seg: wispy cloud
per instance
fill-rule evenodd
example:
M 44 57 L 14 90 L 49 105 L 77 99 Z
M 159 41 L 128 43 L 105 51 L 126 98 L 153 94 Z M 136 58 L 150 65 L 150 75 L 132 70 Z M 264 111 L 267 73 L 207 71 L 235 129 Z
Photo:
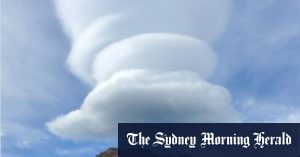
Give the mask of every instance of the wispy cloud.
M 78 156 L 83 155 L 89 153 L 97 154 L 99 150 L 93 150 L 95 149 L 88 147 L 84 147 L 86 148 L 70 149 L 57 149 L 56 152 L 58 155 L 65 156 Z
M 13 145 L 16 147 L 24 149 L 29 148 L 33 148 L 41 145 L 47 143 L 47 142 L 49 139 L 48 133 L 38 128 L 37 128 L 22 124 L 13 122 L 11 121 L 5 121 L 5 123 L 3 123 L 2 131 L 5 136 L 1 138 L 6 142 L 2 144 L 5 146 Z
M 240 110 L 243 114 L 241 118 L 246 122 L 266 122 L 279 123 L 277 122 L 286 123 L 290 123 L 299 122 L 300 120 L 300 111 L 299 107 L 294 106 L 290 104 L 281 104 L 275 101 L 265 100 L 257 100 L 253 98 L 248 98 L 239 102 L 238 103 Z

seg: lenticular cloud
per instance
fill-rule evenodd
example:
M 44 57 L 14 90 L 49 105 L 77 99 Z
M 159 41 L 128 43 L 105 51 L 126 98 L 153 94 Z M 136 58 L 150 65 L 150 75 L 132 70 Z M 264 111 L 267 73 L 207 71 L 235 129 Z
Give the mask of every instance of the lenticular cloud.
M 56 6 L 59 17 L 67 34 L 73 42 L 73 46 L 68 58 L 67 63 L 74 75 L 94 88 L 85 99 L 80 108 L 65 115 L 60 116 L 47 124 L 50 131 L 60 137 L 74 139 L 95 139 L 109 136 L 115 134 L 117 122 L 239 122 L 237 111 L 230 105 L 231 98 L 230 93 L 224 87 L 207 82 L 212 75 L 217 65 L 217 56 L 209 45 L 222 34 L 229 16 L 230 8 L 230 0 L 152 0 L 140 1 L 130 0 L 126 1 L 114 0 L 56 0 Z

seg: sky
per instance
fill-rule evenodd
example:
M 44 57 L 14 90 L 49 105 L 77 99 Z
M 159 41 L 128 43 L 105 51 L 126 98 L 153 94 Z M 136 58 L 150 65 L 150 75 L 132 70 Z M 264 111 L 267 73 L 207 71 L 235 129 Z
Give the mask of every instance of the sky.
M 173 115 L 179 117 L 191 112 L 190 108 L 195 110 L 189 118 L 174 119 L 175 122 L 218 122 L 225 117 L 228 122 L 300 122 L 300 115 L 300 87 L 300 21 L 300 2 L 296 0 L 277 1 L 273 0 L 260 1 L 256 0 L 248 1 L 232 0 L 216 5 L 208 3 L 202 4 L 218 11 L 211 18 L 205 14 L 205 7 L 199 9 L 197 4 L 193 15 L 185 15 L 186 10 L 179 11 L 173 20 L 169 15 L 157 17 L 160 11 L 164 11 L 163 7 L 152 14 L 151 9 L 156 8 L 158 4 L 146 3 L 143 7 L 151 11 L 143 13 L 141 17 L 124 14 L 101 17 L 117 9 L 127 12 L 128 6 L 103 5 L 103 12 L 78 12 L 78 8 L 84 10 L 93 6 L 77 4 L 66 13 L 65 8 L 69 3 L 65 0 L 61 3 L 48 0 L 41 1 L 37 0 L 2 0 L 1 15 L 1 87 L 2 91 L 1 114 L 1 141 L 2 157 L 29 157 L 92 156 L 110 146 L 116 146 L 116 140 L 106 133 L 116 129 L 109 121 L 116 123 L 122 119 L 133 122 L 137 116 L 143 121 L 169 122 Z M 140 103 L 144 105 L 131 112 L 132 116 L 113 116 L 129 107 L 137 107 Z M 158 34 L 149 34 L 148 27 L 143 27 L 155 23 Z M 156 113 L 157 120 L 146 114 L 149 110 L 154 114 L 156 108 L 162 108 L 161 113 Z M 90 42 L 98 38 L 99 33 L 105 37 L 104 41 Z M 159 61 L 160 57 L 173 55 L 170 60 Z M 143 24 L 127 22 L 131 20 L 144 20 Z M 193 57 L 185 57 L 181 52 L 189 48 L 188 55 Z M 171 110 L 161 104 L 171 104 L 175 107 Z M 115 55 L 120 50 L 126 49 L 122 55 Z M 137 26 L 125 31 L 120 31 L 122 27 L 129 28 Z M 134 62 L 144 56 L 144 62 Z M 148 67 L 154 67 L 160 70 L 150 71 Z M 172 4 L 171 15 L 177 6 Z M 97 59 L 90 61 L 93 52 Z M 105 50 L 98 52 L 100 48 L 108 46 Z M 199 58 L 201 62 L 193 60 L 195 56 Z M 124 72 L 124 68 L 135 70 Z M 191 116 L 198 112 L 202 116 Z M 183 67 L 189 71 L 179 71 Z M 141 99 L 133 99 L 138 94 Z M 208 117 L 211 112 L 215 117 Z M 133 14 L 141 11 L 135 9 Z M 145 114 L 140 116 L 137 111 Z M 199 103 L 204 105 L 192 106 Z M 183 23 L 177 25 L 178 20 Z M 186 103 L 190 106 L 181 106 Z M 179 60 L 184 57 L 186 61 Z M 108 69 L 105 65 L 111 65 Z M 208 95 L 206 91 L 213 93 Z M 120 38 L 125 39 L 119 42 Z

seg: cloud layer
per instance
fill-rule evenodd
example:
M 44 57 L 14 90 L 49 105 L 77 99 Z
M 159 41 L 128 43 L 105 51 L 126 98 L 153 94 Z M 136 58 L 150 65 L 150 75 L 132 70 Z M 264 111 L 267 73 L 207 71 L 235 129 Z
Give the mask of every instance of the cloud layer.
M 94 60 L 94 56 L 104 48 L 112 43 L 122 40 L 135 35 L 146 33 L 168 33 L 179 34 L 194 37 L 209 42 L 216 40 L 223 32 L 230 14 L 231 4 L 229 0 L 191 0 L 187 2 L 182 0 L 165 0 L 163 1 L 157 0 L 138 2 L 131 0 L 124 2 L 117 0 L 106 0 L 102 1 L 96 0 L 57 0 L 56 5 L 58 14 L 67 33 L 74 42 L 69 56 L 67 62 L 72 72 L 82 80 L 92 85 L 95 81 L 91 76 L 91 64 Z
M 109 79 L 111 75 L 119 71 L 130 69 L 156 69 L 168 71 L 187 70 L 197 72 L 202 78 L 206 79 L 211 76 L 216 66 L 216 57 L 212 49 L 204 42 L 198 39 L 180 35 L 172 34 L 155 34 L 145 34 L 133 36 L 112 44 L 96 55 L 92 67 L 93 78 L 99 83 Z
M 87 1 L 79 0 L 61 0 L 56 2 L 59 16 L 67 33 L 74 43 L 67 62 L 72 72 L 82 80 L 94 87 L 84 101 L 80 108 L 47 123 L 49 130 L 60 137 L 72 139 L 96 139 L 112 136 L 116 131 L 117 122 L 239 122 L 239 115 L 230 103 L 231 99 L 230 93 L 224 88 L 207 82 L 213 74 L 217 65 L 217 57 L 209 44 L 215 40 L 223 31 L 230 13 L 230 0 L 197 0 L 185 1 L 181 0 L 151 1 L 137 2 L 132 0 L 124 2 L 113 0 L 98 1 L 94 0 Z
M 196 73 L 183 71 L 169 72 L 159 72 L 140 70 L 133 70 L 131 71 L 122 71 L 115 74 L 107 81 L 97 86 L 86 98 L 80 109 L 73 111 L 66 115 L 58 118 L 53 122 L 48 125 L 52 132 L 64 138 L 79 139 L 96 139 L 114 134 L 117 129 L 116 127 L 118 122 L 238 122 L 238 114 L 230 104 L 230 93 L 224 88 L 220 86 L 212 84 L 200 78 Z

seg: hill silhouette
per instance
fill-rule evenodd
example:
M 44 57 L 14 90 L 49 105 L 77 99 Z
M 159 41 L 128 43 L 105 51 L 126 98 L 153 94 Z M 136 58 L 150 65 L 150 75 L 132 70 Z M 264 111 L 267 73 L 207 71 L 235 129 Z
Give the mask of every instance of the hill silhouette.
M 118 149 L 116 148 L 108 148 L 107 150 L 95 156 L 98 157 L 118 157 Z

